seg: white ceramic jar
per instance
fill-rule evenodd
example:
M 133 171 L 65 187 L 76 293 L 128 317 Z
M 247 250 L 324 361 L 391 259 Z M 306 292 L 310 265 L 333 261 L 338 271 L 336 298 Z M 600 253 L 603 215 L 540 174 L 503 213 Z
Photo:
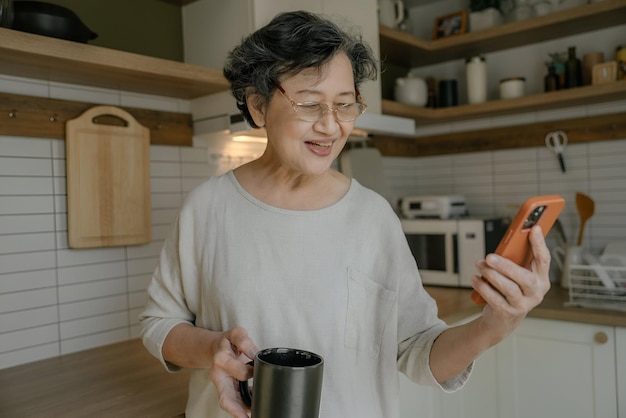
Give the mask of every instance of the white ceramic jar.
M 501 99 L 507 99 L 523 97 L 525 94 L 525 78 L 521 77 L 515 77 L 511 78 L 501 79 L 499 87 Z
M 466 61 L 467 92 L 468 96 L 468 103 L 473 104 L 485 102 L 487 99 L 487 70 L 485 58 L 481 56 L 475 56 Z
M 424 79 L 417 77 L 409 77 L 403 78 L 397 78 L 395 82 L 395 99 L 399 102 L 419 106 L 425 106 L 428 100 L 428 88 Z

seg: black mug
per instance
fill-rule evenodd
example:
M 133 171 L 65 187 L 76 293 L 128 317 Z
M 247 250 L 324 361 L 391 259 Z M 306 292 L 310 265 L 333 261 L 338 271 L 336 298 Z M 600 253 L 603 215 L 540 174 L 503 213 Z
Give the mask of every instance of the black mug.
M 439 80 L 438 89 L 438 106 L 439 108 L 454 106 L 458 105 L 458 98 L 457 79 Z
M 297 349 L 287 348 L 269 348 L 258 352 L 254 360 L 247 364 L 254 364 L 252 395 L 247 381 L 239 382 L 241 396 L 243 400 L 251 409 L 253 418 L 318 418 L 320 405 L 323 373 L 323 358 L 315 353 Z

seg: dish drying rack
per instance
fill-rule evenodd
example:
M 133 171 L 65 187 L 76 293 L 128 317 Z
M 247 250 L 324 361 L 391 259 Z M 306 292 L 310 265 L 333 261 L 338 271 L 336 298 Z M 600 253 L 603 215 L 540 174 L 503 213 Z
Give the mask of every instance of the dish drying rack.
M 604 309 L 626 311 L 626 266 L 612 266 L 601 264 L 594 264 L 592 265 L 571 265 L 569 269 L 569 301 L 565 306 L 574 306 L 600 309 Z

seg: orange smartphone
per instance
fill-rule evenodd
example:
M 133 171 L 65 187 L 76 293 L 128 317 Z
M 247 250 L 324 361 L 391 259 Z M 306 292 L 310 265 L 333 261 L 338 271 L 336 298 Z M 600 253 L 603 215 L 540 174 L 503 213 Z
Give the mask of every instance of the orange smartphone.
M 494 252 L 499 255 L 511 260 L 521 266 L 528 268 L 532 260 L 532 253 L 528 239 L 528 235 L 532 227 L 536 225 L 541 226 L 544 237 L 546 236 L 557 219 L 565 204 L 565 200 L 559 195 L 534 196 L 525 201 L 505 233 L 498 246 Z M 470 298 L 477 304 L 483 304 L 486 302 L 477 291 L 473 290 Z

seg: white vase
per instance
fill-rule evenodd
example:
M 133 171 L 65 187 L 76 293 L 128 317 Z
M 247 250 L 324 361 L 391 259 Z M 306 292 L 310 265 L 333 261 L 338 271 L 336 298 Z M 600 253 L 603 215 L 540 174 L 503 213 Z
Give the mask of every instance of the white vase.
M 481 11 L 475 12 L 471 12 L 469 15 L 469 23 L 470 31 L 476 31 L 489 28 L 495 26 L 502 24 L 503 20 L 502 15 L 498 9 L 494 8 L 488 8 Z

